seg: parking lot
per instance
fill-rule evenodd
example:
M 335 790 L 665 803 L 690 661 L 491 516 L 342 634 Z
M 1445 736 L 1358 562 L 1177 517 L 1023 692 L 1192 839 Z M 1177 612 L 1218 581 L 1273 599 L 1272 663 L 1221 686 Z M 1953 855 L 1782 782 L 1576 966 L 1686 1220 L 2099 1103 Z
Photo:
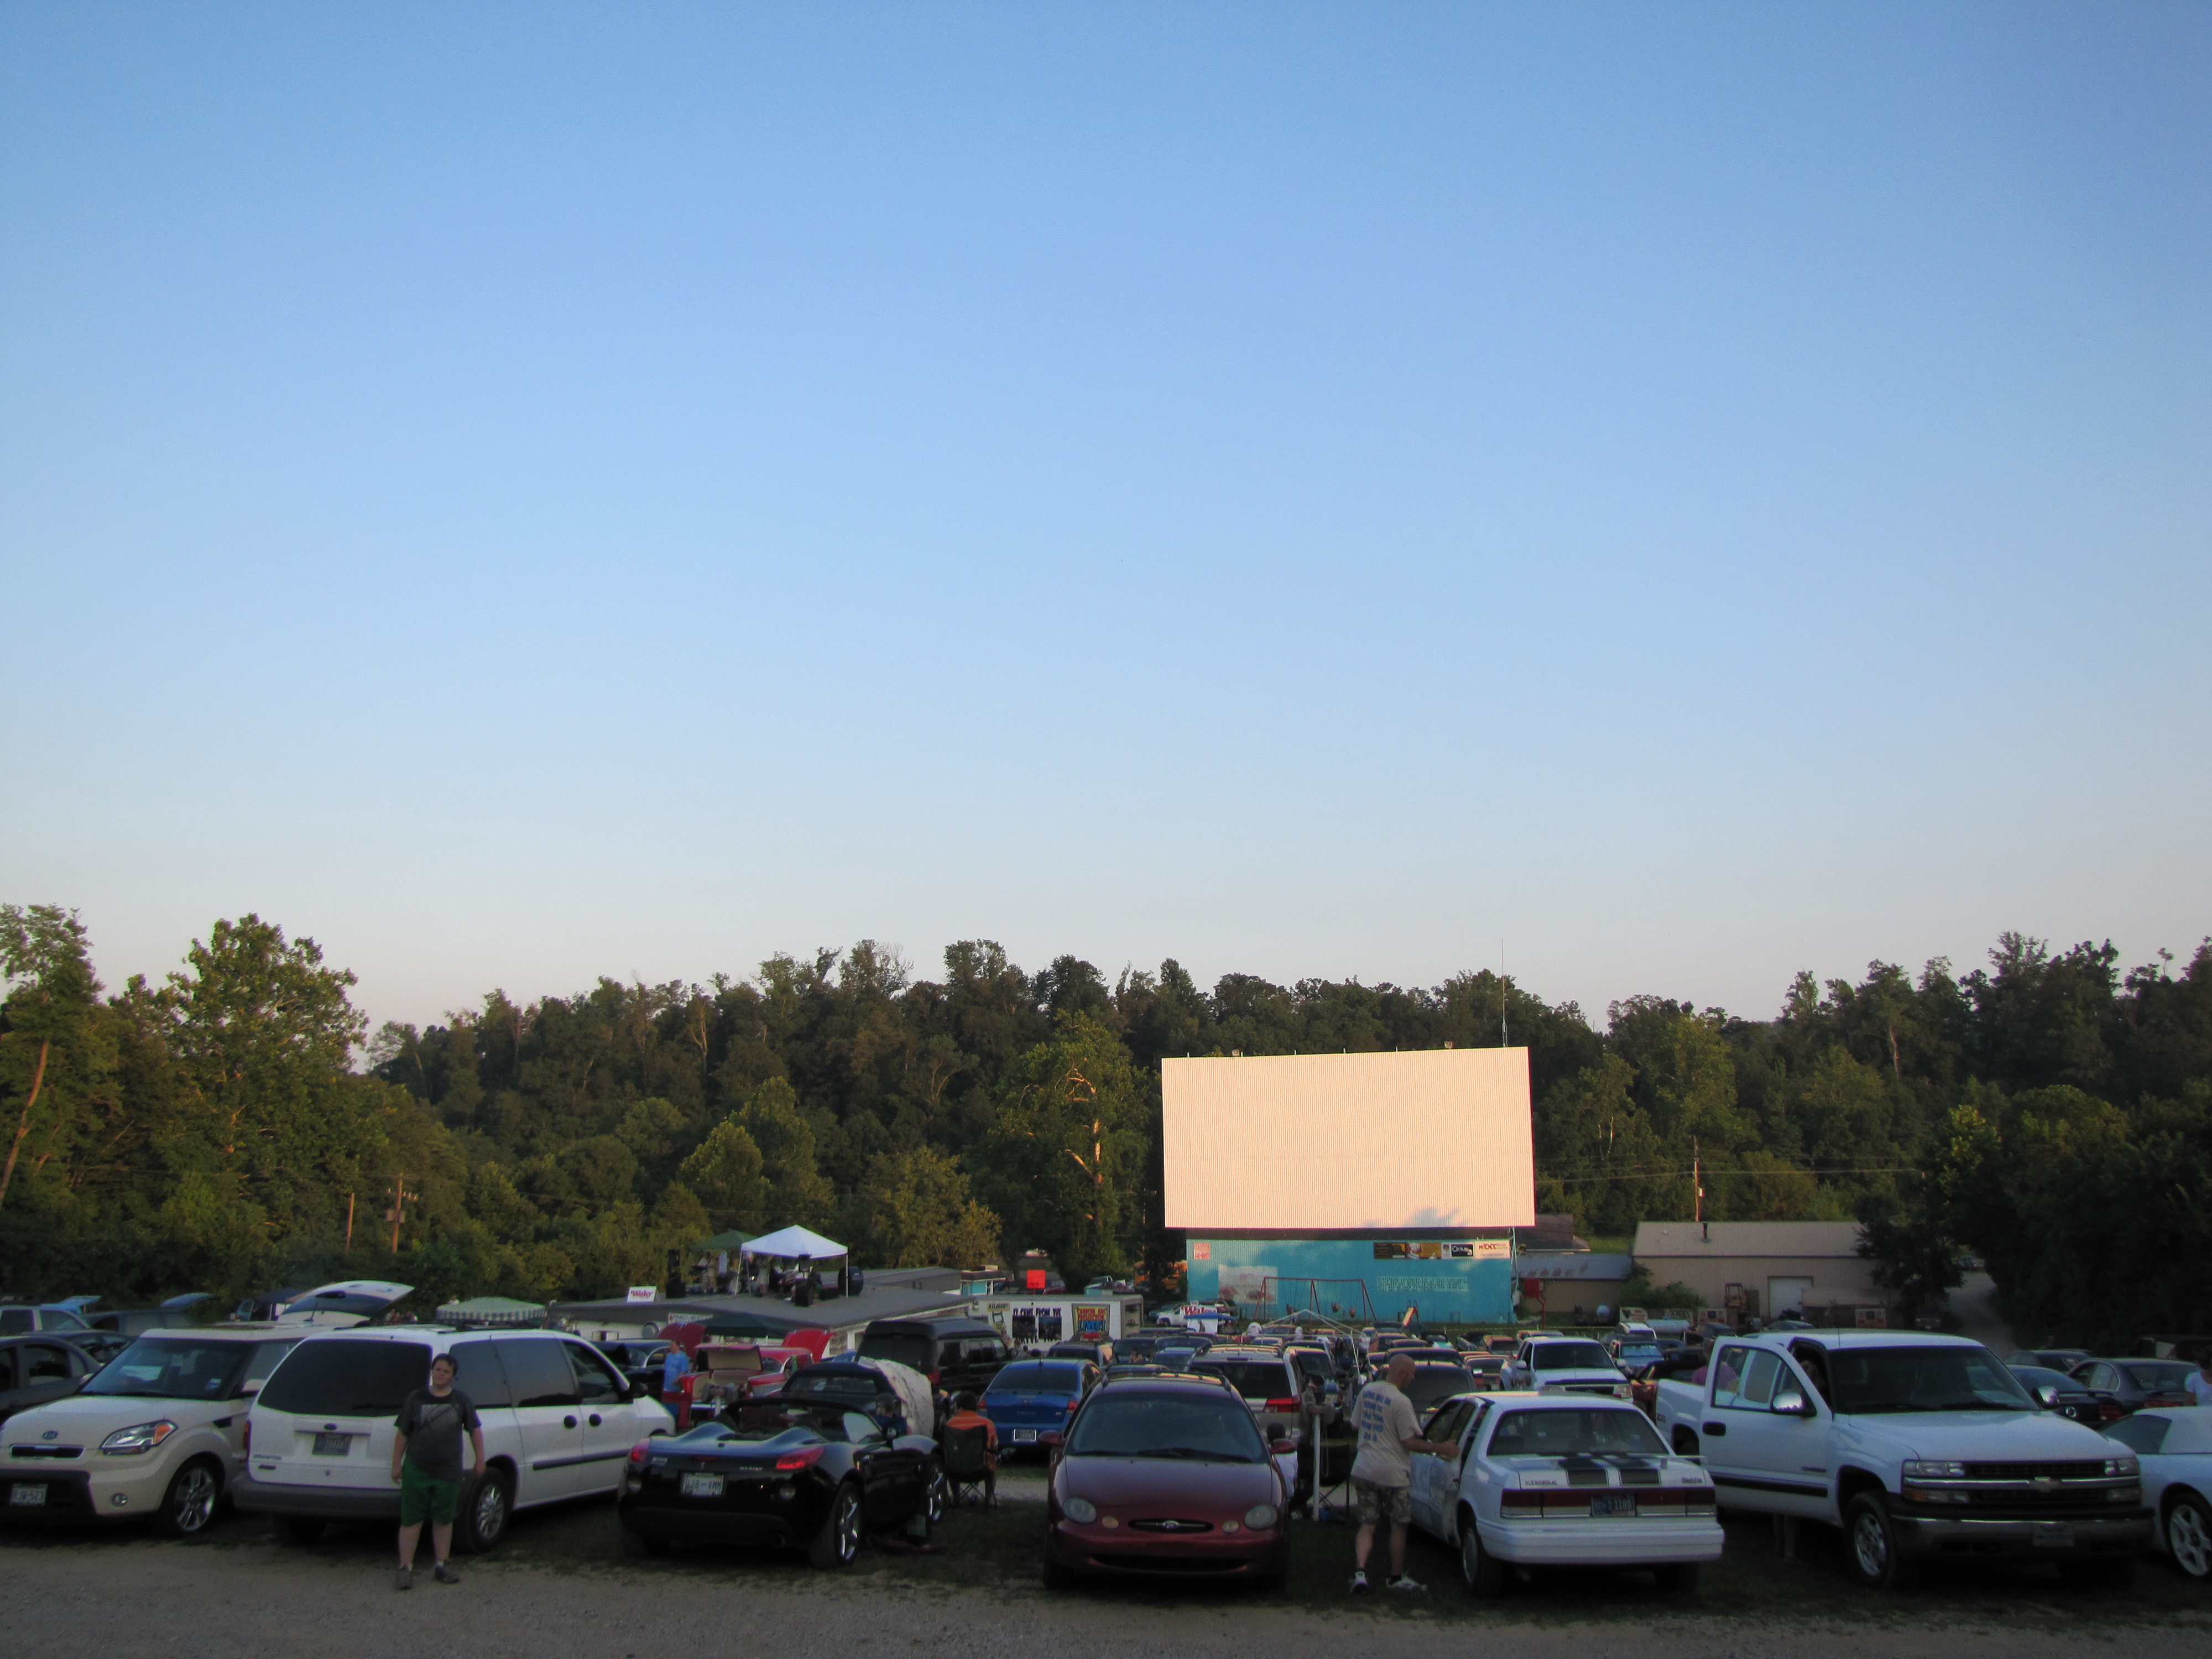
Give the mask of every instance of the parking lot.
M 1030 1502 L 954 1512 L 937 1534 L 941 1553 L 908 1557 L 872 1547 L 845 1573 L 816 1574 L 800 1556 L 697 1549 L 647 1564 L 620 1559 L 613 1506 L 591 1500 L 520 1517 L 495 1555 L 462 1562 L 463 1584 L 392 1590 L 386 1528 L 339 1528 L 307 1549 L 277 1545 L 262 1522 L 230 1516 L 199 1540 L 170 1544 L 130 1529 L 79 1534 L 11 1528 L 0 1533 L 0 1619 L 11 1655 L 75 1654 L 123 1644 L 212 1659 L 279 1652 L 388 1653 L 422 1644 L 467 1654 L 659 1656 L 734 1640 L 789 1654 L 847 1652 L 863 1642 L 904 1653 L 1035 1654 L 1042 1638 L 1110 1653 L 1340 1653 L 1347 1638 L 1370 1655 L 1430 1652 L 1439 1636 L 1510 1631 L 1517 1653 L 1586 1652 L 1592 1639 L 1658 1655 L 1951 1654 L 1962 1640 L 1999 1641 L 2006 1653 L 2109 1653 L 2124 1638 L 2133 1659 L 2203 1651 L 2212 1619 L 2203 1592 L 2154 1562 L 2125 1592 L 2072 1591 L 2045 1569 L 1943 1570 L 1906 1595 L 1875 1598 L 1844 1581 L 1836 1534 L 1807 1527 L 1796 1561 L 1780 1560 L 1763 1519 L 1731 1520 L 1728 1551 L 1689 1602 L 1662 1596 L 1640 1576 L 1561 1571 L 1540 1575 L 1482 1608 L 1463 1595 L 1448 1552 L 1414 1537 L 1408 1563 L 1427 1595 L 1348 1595 L 1349 1528 L 1301 1524 L 1291 1590 L 1279 1596 L 1202 1586 L 1045 1592 L 1039 1584 L 1041 1510 Z

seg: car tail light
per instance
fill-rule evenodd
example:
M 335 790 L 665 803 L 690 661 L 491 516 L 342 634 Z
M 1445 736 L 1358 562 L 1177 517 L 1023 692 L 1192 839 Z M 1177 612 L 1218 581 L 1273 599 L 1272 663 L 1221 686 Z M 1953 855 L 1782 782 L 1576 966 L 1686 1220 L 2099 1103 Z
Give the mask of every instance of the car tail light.
M 2104 1420 L 2115 1420 L 2125 1415 L 2124 1410 L 2118 1402 L 2107 1400 L 2100 1401 L 2098 1407 L 2100 1417 Z
M 647 1462 L 650 1452 L 649 1441 L 641 1441 L 634 1445 L 628 1455 L 628 1463 L 634 1468 L 642 1468 Z
M 933 1370 L 927 1373 L 928 1381 L 934 1386 L 940 1384 L 941 1374 L 940 1370 Z
M 1541 1510 L 1545 1499 L 1545 1493 L 1536 1491 L 1508 1491 L 1500 1494 L 1500 1509 L 1508 1510 Z
M 1078 1399 L 1072 1397 L 1065 1403 L 1065 1411 L 1071 1415 L 1075 1412 L 1079 1403 Z
M 826 1445 L 816 1444 L 795 1452 L 778 1456 L 774 1468 L 779 1472 L 793 1472 L 811 1468 L 823 1457 L 826 1449 Z
M 1269 1398 L 1264 1401 L 1263 1409 L 1272 1413 L 1296 1413 L 1300 1409 L 1301 1402 L 1297 1397 L 1287 1397 Z

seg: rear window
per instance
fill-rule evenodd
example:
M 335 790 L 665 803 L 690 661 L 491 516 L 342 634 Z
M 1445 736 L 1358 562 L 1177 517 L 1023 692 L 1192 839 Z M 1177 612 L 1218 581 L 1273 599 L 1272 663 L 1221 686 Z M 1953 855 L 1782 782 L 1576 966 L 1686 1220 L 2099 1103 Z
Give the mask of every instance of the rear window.
M 2135 1388 L 2154 1392 L 2186 1393 L 2189 1377 L 2196 1368 L 2182 1364 L 2131 1364 L 2122 1368 Z
M 926 1373 L 936 1369 L 934 1339 L 925 1334 L 864 1334 L 859 1350 L 860 1356 L 897 1363 Z
M 395 1416 L 410 1392 L 427 1384 L 431 1351 L 427 1345 L 409 1342 L 339 1339 L 302 1341 L 280 1364 L 260 1395 L 261 1404 L 273 1410 L 307 1416 Z
M 1463 1367 L 1455 1364 L 1419 1365 L 1403 1392 L 1418 1412 L 1458 1394 L 1470 1392 L 1477 1386 L 1474 1376 Z
M 1500 1419 L 1488 1444 L 1489 1455 L 1497 1457 L 1534 1455 L 1550 1456 L 1602 1454 L 1665 1455 L 1665 1449 L 1644 1413 L 1634 1409 L 1577 1409 L 1510 1412 Z
M 1281 1361 L 1200 1360 L 1190 1368 L 1197 1373 L 1223 1376 L 1239 1395 L 1249 1399 L 1292 1398 L 1300 1392 L 1300 1384 L 1291 1376 L 1289 1366 Z
M 1532 1349 L 1532 1367 L 1538 1370 L 1594 1368 L 1610 1368 L 1612 1362 L 1597 1342 L 1546 1342 Z
M 990 1383 L 988 1392 L 994 1395 L 1023 1392 L 1044 1392 L 1073 1394 L 1081 1391 L 1081 1370 L 1074 1363 L 1018 1362 L 1003 1367 Z

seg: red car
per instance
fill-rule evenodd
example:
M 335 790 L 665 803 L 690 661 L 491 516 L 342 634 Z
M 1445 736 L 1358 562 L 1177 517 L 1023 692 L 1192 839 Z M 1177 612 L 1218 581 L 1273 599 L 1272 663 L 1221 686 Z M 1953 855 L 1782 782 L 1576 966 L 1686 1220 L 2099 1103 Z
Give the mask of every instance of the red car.
M 1288 1494 L 1274 1457 L 1294 1449 L 1287 1440 L 1271 1446 L 1240 1397 L 1218 1382 L 1152 1376 L 1110 1379 L 1093 1390 L 1065 1431 L 1039 1437 L 1051 1449 L 1043 1581 L 1048 1588 L 1063 1588 L 1085 1577 L 1216 1577 L 1283 1585 L 1289 1568 Z

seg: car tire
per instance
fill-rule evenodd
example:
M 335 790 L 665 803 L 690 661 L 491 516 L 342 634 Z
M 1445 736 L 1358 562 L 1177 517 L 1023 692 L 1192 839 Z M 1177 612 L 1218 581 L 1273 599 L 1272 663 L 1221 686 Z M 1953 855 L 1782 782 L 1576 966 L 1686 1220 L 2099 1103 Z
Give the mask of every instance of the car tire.
M 1916 1568 L 1904 1559 L 1898 1547 L 1894 1526 L 1882 1496 L 1864 1491 L 1851 1498 L 1844 1512 L 1846 1571 L 1864 1589 L 1892 1592 L 1909 1588 L 1917 1577 Z
M 627 1559 L 656 1559 L 665 1555 L 669 1547 L 667 1540 L 650 1537 L 625 1522 L 620 1525 L 622 1554 Z
M 1662 1594 L 1679 1596 L 1691 1596 L 1696 1594 L 1700 1577 L 1699 1564 L 1692 1562 L 1662 1565 L 1654 1570 L 1657 1587 Z
M 924 1494 L 921 1514 L 923 1538 L 927 1539 L 942 1521 L 949 1504 L 950 1498 L 949 1484 L 941 1464 L 937 1459 L 932 1458 L 927 1462 L 924 1476 Z
M 196 1458 L 181 1466 L 170 1482 L 154 1519 L 156 1529 L 161 1535 L 174 1539 L 195 1537 L 204 1534 L 212 1524 L 222 1494 L 221 1472 L 206 1459 Z
M 1686 1427 L 1677 1426 L 1674 1435 L 1674 1451 L 1678 1455 L 1692 1458 L 1700 1456 L 1698 1438 L 1695 1432 Z
M 1506 1583 L 1506 1565 L 1481 1546 L 1477 1526 L 1472 1516 L 1462 1517 L 1459 1540 L 1462 1575 L 1468 1594 L 1485 1600 L 1501 1595 Z
M 323 1518 L 302 1516 L 280 1515 L 273 1517 L 275 1535 L 282 1541 L 290 1545 L 303 1547 L 313 1544 L 323 1536 L 328 1523 Z
M 2194 1492 L 2185 1491 L 2169 1499 L 2161 1522 L 2167 1555 L 2183 1576 L 2201 1582 L 2212 1576 L 2212 1506 Z
M 2134 1582 L 2137 1564 L 2135 1556 L 2112 1559 L 2062 1562 L 2059 1565 L 2060 1577 L 2070 1587 L 2083 1589 L 2114 1591 L 2128 1589 Z
M 822 1571 L 846 1567 L 858 1554 L 863 1528 L 862 1505 L 857 1485 L 848 1480 L 837 1488 L 822 1527 L 808 1547 L 811 1565 Z
M 501 1469 L 492 1468 L 464 1486 L 460 1510 L 454 1529 L 454 1547 L 459 1553 L 483 1554 L 493 1549 L 506 1536 L 512 1519 L 512 1488 L 507 1477 Z

